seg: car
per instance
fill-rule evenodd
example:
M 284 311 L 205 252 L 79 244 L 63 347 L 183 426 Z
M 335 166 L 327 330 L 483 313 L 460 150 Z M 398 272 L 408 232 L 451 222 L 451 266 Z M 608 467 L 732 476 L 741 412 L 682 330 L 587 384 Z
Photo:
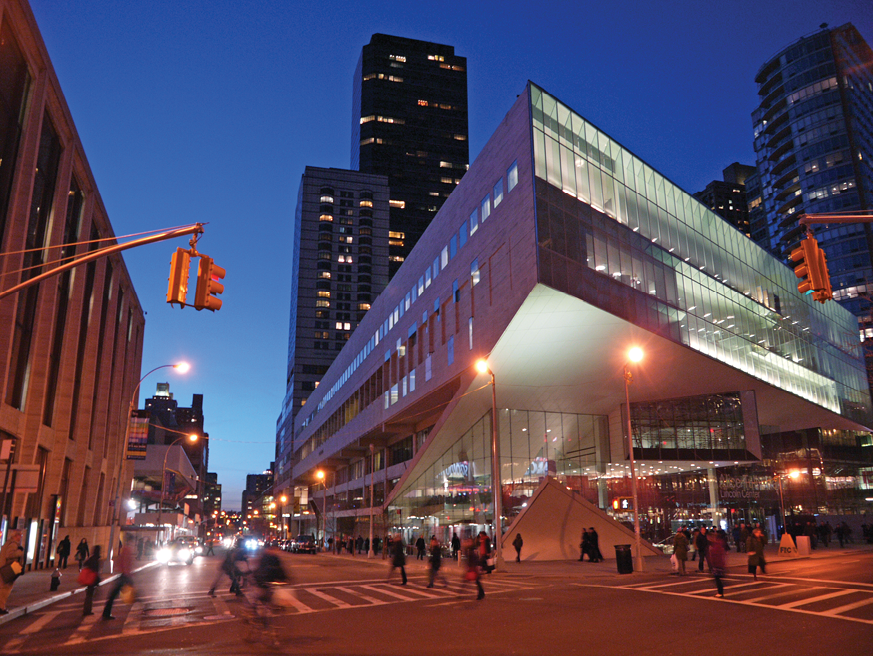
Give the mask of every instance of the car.
M 292 544 L 291 551 L 298 553 L 309 553 L 316 554 L 316 542 L 314 536 L 310 535 L 299 535 L 294 540 Z
M 204 550 L 203 546 L 200 540 L 194 537 L 188 536 L 182 536 L 177 538 L 177 541 L 184 543 L 193 551 L 195 556 L 203 555 Z
M 195 556 L 194 546 L 191 541 L 182 538 L 167 542 L 162 548 L 158 550 L 157 559 L 160 563 L 168 565 L 172 563 L 181 563 L 187 565 L 192 564 Z

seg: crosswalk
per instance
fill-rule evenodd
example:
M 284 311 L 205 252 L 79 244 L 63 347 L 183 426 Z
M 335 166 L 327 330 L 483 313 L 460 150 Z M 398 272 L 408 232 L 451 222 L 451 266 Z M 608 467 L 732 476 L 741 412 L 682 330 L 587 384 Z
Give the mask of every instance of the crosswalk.
M 715 598 L 715 587 L 712 578 L 691 576 L 632 583 L 620 587 L 624 589 L 651 593 L 708 599 L 718 603 L 732 603 L 771 608 L 776 610 L 830 617 L 873 625 L 873 585 L 828 581 L 813 581 L 805 579 L 791 579 L 779 577 L 761 577 L 756 580 L 749 576 L 733 576 L 725 579 L 725 598 Z
M 107 623 L 100 618 L 98 603 L 95 615 L 82 616 L 82 601 L 78 599 L 62 602 L 16 620 L 14 630 L 8 624 L 0 634 L 0 654 L 13 654 L 45 650 L 48 643 L 61 647 L 157 633 L 185 627 L 216 625 L 237 620 L 245 615 L 241 600 L 227 593 L 212 597 L 203 592 L 169 596 L 165 594 L 140 597 L 131 607 L 118 602 L 113 610 L 116 620 Z M 454 603 L 475 599 L 475 587 L 454 581 L 447 587 L 426 588 L 425 577 L 410 577 L 409 585 L 401 586 L 397 577 L 393 581 L 377 580 L 343 581 L 289 586 L 292 594 L 285 596 L 288 605 L 279 612 L 281 617 L 415 602 Z M 535 588 L 539 585 L 531 579 L 490 578 L 484 583 L 487 595 L 491 595 Z

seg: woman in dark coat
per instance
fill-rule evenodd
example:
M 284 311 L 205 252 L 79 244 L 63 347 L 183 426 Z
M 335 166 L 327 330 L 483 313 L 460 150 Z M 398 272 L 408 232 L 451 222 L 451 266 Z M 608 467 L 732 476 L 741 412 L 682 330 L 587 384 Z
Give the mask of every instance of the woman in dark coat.
M 75 556 L 79 566 L 79 570 L 81 571 L 85 560 L 90 556 L 88 541 L 83 537 L 77 547 L 76 554 Z
M 80 565 L 82 569 L 87 568 L 96 574 L 92 584 L 88 585 L 86 589 L 84 601 L 83 615 L 93 615 L 92 608 L 93 600 L 95 591 L 100 582 L 100 578 L 99 574 L 100 568 L 100 558 L 101 548 L 97 544 L 89 557 L 84 562 L 80 561 Z

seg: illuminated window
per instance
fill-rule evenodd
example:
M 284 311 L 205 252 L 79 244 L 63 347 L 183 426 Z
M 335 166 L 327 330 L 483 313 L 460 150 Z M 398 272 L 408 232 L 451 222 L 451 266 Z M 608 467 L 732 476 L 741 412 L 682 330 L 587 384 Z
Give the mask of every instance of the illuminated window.
M 318 299 L 316 302 L 316 307 L 329 308 L 330 306 L 330 301 L 326 300 Z
M 466 141 L 467 139 L 466 135 L 460 134 L 454 134 L 453 136 L 454 140 L 462 141 Z
M 389 59 L 395 61 L 402 62 L 406 62 L 406 57 L 404 56 L 395 55 L 391 54 L 393 55 L 389 55 Z
M 471 236 L 477 231 L 478 227 L 478 209 L 474 209 L 470 216 L 469 221 L 470 229 L 469 231 Z
M 484 224 L 484 222 L 490 215 L 491 208 L 490 203 L 490 196 L 486 195 L 486 197 L 482 200 L 481 205 L 481 220 Z
M 449 254 L 448 247 L 444 247 L 441 252 L 440 259 L 441 264 L 441 268 L 445 268 L 448 264 L 449 260 Z
M 453 178 L 449 177 L 441 177 L 439 182 L 446 184 L 452 184 L 453 182 Z M 435 195 L 437 194 L 433 194 L 431 195 Z
M 438 55 L 428 55 L 428 60 L 442 62 L 444 61 L 444 56 Z
M 357 307 L 359 311 L 368 311 L 371 307 L 369 303 L 359 303 Z
M 420 100 L 422 99 L 418 100 L 418 105 L 420 106 L 427 107 L 429 104 L 427 100 Z
M 332 215 L 327 214 L 323 214 L 319 216 L 319 221 L 332 222 L 334 219 Z
M 372 137 L 364 139 L 363 138 L 360 142 L 361 146 L 375 143 L 375 139 Z
M 450 162 L 444 161 L 440 161 L 440 167 L 443 168 L 452 168 L 453 164 Z
M 318 274 L 318 278 L 325 279 L 330 279 L 331 277 L 331 272 L 329 271 L 319 271 Z
M 480 273 L 478 265 L 478 259 L 474 259 L 471 265 L 470 273 L 471 277 L 471 285 L 475 286 L 479 283 L 480 279 Z
M 316 292 L 318 297 L 326 298 L 330 298 L 331 297 L 331 293 L 332 292 L 328 291 L 321 290 Z
M 363 199 L 359 201 L 359 206 L 362 207 L 373 207 L 373 201 L 371 200 Z
M 507 181 L 507 192 L 512 190 L 516 185 L 518 181 L 518 175 L 517 162 L 515 160 L 509 168 L 506 175 Z
M 375 116 L 373 115 L 369 115 L 371 116 L 361 117 L 360 122 L 360 124 L 364 124 L 371 121 L 375 120 Z
M 398 239 L 403 240 L 405 237 L 405 232 L 389 231 L 389 238 L 394 239 Z
M 389 200 L 389 206 L 392 207 L 402 209 L 406 208 L 405 207 L 405 201 L 399 200 Z
M 397 240 L 389 239 L 389 246 L 395 246 L 402 247 L 405 243 L 401 240 Z
M 322 195 L 320 198 L 320 202 L 323 203 L 334 203 L 334 200 L 333 196 L 327 195 Z
M 493 188 L 493 203 L 495 209 L 502 200 L 503 196 L 503 180 L 504 179 L 500 178 Z
M 403 262 L 405 258 L 402 256 L 398 256 L 394 255 L 396 256 L 389 256 L 389 261 L 396 262 Z

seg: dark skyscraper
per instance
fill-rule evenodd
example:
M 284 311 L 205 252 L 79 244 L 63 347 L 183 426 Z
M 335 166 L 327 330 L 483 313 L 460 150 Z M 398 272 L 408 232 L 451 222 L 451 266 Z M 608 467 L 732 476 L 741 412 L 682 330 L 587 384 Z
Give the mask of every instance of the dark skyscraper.
M 466 58 L 454 55 L 454 47 L 375 33 L 363 49 L 354 75 L 351 156 L 351 168 L 362 172 L 388 176 L 391 194 L 389 257 L 391 277 L 396 272 L 469 166 Z
M 702 202 L 746 235 L 750 236 L 749 215 L 746 193 L 746 179 L 756 174 L 756 167 L 734 163 L 723 170 L 723 180 L 714 180 L 702 191 L 692 195 Z

